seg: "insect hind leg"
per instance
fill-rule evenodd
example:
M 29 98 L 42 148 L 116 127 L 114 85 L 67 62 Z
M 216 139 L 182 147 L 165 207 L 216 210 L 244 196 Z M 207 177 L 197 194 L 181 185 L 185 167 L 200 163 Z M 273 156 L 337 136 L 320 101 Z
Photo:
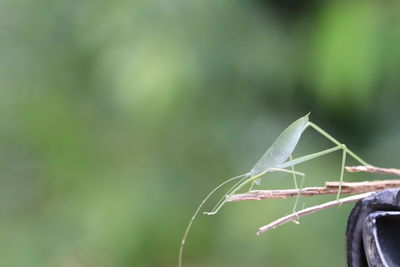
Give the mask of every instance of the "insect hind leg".
M 345 144 L 341 144 L 343 152 L 342 157 L 341 170 L 339 184 L 338 192 L 336 198 L 336 200 L 339 200 L 342 187 L 343 180 L 344 174 L 345 165 L 347 153 L 347 148 Z

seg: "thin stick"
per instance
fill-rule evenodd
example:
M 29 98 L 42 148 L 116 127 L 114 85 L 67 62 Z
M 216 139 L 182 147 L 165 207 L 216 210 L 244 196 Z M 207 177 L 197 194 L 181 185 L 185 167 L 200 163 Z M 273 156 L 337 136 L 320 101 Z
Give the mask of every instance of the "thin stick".
M 269 230 L 274 229 L 280 226 L 289 222 L 297 222 L 298 218 L 302 216 L 308 215 L 325 209 L 341 205 L 345 203 L 358 201 L 373 194 L 373 192 L 368 193 L 360 194 L 328 202 L 318 205 L 304 209 L 286 216 L 272 222 L 264 226 L 260 227 L 257 232 L 257 236 Z
M 340 186 L 340 182 L 326 182 L 324 187 L 308 187 L 301 189 L 273 190 L 256 190 L 246 193 L 233 195 L 226 200 L 229 202 L 234 202 L 254 200 L 273 199 L 284 199 L 290 197 L 296 197 L 300 194 L 302 196 L 307 196 L 330 195 L 337 194 Z M 400 180 L 377 180 L 375 181 L 353 182 L 345 182 L 341 183 L 341 194 L 357 194 L 369 192 L 374 192 L 383 190 L 391 188 L 396 188 L 400 187 Z
M 400 176 L 400 169 L 388 168 L 383 168 L 371 166 L 349 166 L 351 167 L 346 167 L 346 170 L 349 172 L 366 172 L 384 174 L 390 174 Z

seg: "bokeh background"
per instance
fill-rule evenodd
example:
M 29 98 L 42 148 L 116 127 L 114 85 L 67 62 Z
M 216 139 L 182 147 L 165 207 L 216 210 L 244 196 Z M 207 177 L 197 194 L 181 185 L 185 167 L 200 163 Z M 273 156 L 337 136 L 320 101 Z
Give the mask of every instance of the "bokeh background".
M 311 111 L 311 119 L 372 164 L 385 167 L 399 167 L 400 133 L 399 115 L 400 107 L 400 6 L 398 1 L 302 1 L 220 0 L 216 1 L 136 0 L 97 1 L 1 0 L 0 5 L 0 267 L 177 266 L 178 247 L 187 223 L 198 204 L 211 189 L 228 178 L 248 171 L 283 129 L 293 121 Z M 183 266 L 345 266 L 345 225 L 351 205 L 305 217 L 299 225 L 290 224 L 258 237 L 254 234 L 257 228 L 291 211 L 293 199 L 229 204 L 215 217 L 199 216 L 192 229 L 185 250 Z M 340 172 L 340 152 L 298 166 L 299 170 L 307 173 L 306 186 L 321 186 L 325 180 L 336 180 Z M 295 152 L 296 156 L 329 148 L 333 144 L 308 129 Z M 292 188 L 294 183 L 289 175 L 273 174 L 259 188 Z M 346 175 L 346 181 L 358 181 L 382 177 L 364 174 Z M 334 197 L 302 199 L 301 205 L 308 206 Z M 209 210 L 223 193 L 219 192 L 207 205 Z

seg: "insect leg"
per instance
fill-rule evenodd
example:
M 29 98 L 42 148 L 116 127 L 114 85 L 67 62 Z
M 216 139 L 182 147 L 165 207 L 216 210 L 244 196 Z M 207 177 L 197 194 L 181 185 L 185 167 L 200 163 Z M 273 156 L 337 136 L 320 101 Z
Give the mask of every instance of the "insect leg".
M 209 213 L 215 213 L 217 209 L 222 203 L 231 193 L 239 184 L 243 182 L 243 180 L 247 178 L 247 176 L 243 176 L 243 178 L 242 178 L 231 187 L 221 198 L 217 203 L 214 208 L 213 208 L 211 212 L 206 212 Z
M 342 144 L 343 148 L 342 161 L 341 170 L 340 179 L 338 191 L 336 200 L 339 200 L 340 195 L 343 181 L 344 170 L 345 166 L 347 152 L 347 148 L 346 145 Z
M 255 184 L 254 180 L 250 185 L 248 192 L 252 191 L 253 188 Z
M 288 161 L 280 165 L 279 164 L 279 168 L 284 168 L 296 165 L 324 155 L 342 149 L 342 145 L 341 144 L 337 146 L 329 149 L 318 152 L 304 156 L 291 160 Z
M 310 126 L 319 133 L 337 145 L 342 145 L 339 141 L 334 138 L 325 131 L 313 123 L 309 121 L 307 126 Z M 371 165 L 367 163 L 354 153 L 349 149 L 347 148 L 345 148 L 346 152 L 356 160 L 365 166 L 369 166 Z
M 296 175 L 297 174 L 293 173 L 293 178 L 295 189 L 296 189 L 298 188 L 297 183 Z M 289 160 L 293 160 L 293 158 L 292 153 L 289 157 Z M 295 169 L 294 166 L 291 166 L 291 169 L 294 173 Z
M 294 165 L 291 165 L 291 170 L 284 169 L 280 168 L 270 168 L 269 171 L 277 171 L 281 172 L 290 173 L 294 176 L 293 177 L 295 184 L 296 189 L 298 189 L 297 185 L 296 176 L 297 175 L 302 176 L 302 179 L 300 183 L 299 193 L 297 195 L 293 209 L 293 212 L 295 212 L 299 198 L 300 198 L 300 193 L 304 183 L 305 175 L 304 173 L 298 172 L 294 170 Z
M 344 168 L 346 157 L 348 150 L 345 144 L 340 144 L 337 146 L 326 150 L 311 154 L 291 160 L 286 162 L 279 166 L 283 168 L 296 165 L 304 162 L 324 155 L 339 150 L 343 150 L 342 163 L 339 188 L 337 198 L 338 199 L 340 195 L 342 182 L 343 182 Z M 294 210 L 297 206 L 298 200 L 301 192 L 302 184 L 301 184 L 298 195 L 296 199 Z M 304 181 L 304 177 L 303 175 L 302 182 L 303 183 Z
M 367 163 L 349 149 L 343 144 L 341 144 L 343 150 L 342 163 L 342 167 L 340 177 L 340 182 L 337 196 L 337 200 L 339 199 L 343 180 L 344 169 L 347 153 L 360 163 L 365 166 L 366 166 L 370 165 Z M 309 121 L 308 126 L 310 126 L 319 133 L 321 134 L 334 143 L 338 145 L 340 145 L 340 143 L 334 138 L 322 129 L 313 123 Z
M 300 198 L 301 194 L 301 190 L 302 190 L 305 178 L 305 176 L 304 177 L 303 175 L 300 183 L 300 187 L 297 189 L 299 189 L 296 197 L 294 206 L 293 207 L 293 213 L 295 213 L 297 208 L 298 202 Z
M 230 193 L 224 197 L 225 199 L 211 212 L 205 212 L 202 214 L 211 215 L 215 215 L 222 207 L 227 201 L 228 198 L 234 194 L 244 186 L 250 182 L 252 182 L 260 177 L 266 173 L 268 171 L 265 171 L 253 177 L 247 178 L 249 177 L 249 173 L 247 173 L 240 177 L 243 177 L 238 185 L 232 189 Z M 248 179 L 243 179 L 246 178 Z
M 341 144 L 337 146 L 326 150 L 311 154 L 291 160 L 279 166 L 283 168 L 296 165 L 304 162 L 324 155 L 338 150 L 342 150 L 343 151 L 341 171 L 340 177 L 339 181 L 340 181 L 337 198 L 338 199 L 340 195 L 343 180 L 345 163 L 348 150 L 345 144 Z
M 296 212 L 298 201 L 300 197 L 301 190 L 304 182 L 305 176 L 303 176 L 301 182 L 298 194 L 297 194 L 294 205 L 292 210 L 294 214 L 295 211 Z M 294 173 L 293 174 L 293 178 L 295 189 L 298 189 L 296 174 Z M 290 169 L 294 172 L 295 170 L 295 168 L 293 164 Z M 292 153 L 289 157 L 289 160 L 293 160 L 293 158 Z

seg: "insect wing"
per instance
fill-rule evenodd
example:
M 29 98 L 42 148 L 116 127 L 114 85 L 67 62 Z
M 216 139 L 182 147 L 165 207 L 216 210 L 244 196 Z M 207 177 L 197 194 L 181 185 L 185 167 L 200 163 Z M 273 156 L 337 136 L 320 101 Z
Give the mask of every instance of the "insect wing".
M 266 171 L 270 168 L 278 167 L 279 165 L 283 163 L 287 160 L 294 150 L 299 140 L 309 121 L 309 113 L 307 115 L 297 120 L 287 127 L 278 137 L 254 166 L 250 172 L 250 176 L 254 177 Z M 261 179 L 258 179 L 254 182 L 259 185 L 261 183 Z

